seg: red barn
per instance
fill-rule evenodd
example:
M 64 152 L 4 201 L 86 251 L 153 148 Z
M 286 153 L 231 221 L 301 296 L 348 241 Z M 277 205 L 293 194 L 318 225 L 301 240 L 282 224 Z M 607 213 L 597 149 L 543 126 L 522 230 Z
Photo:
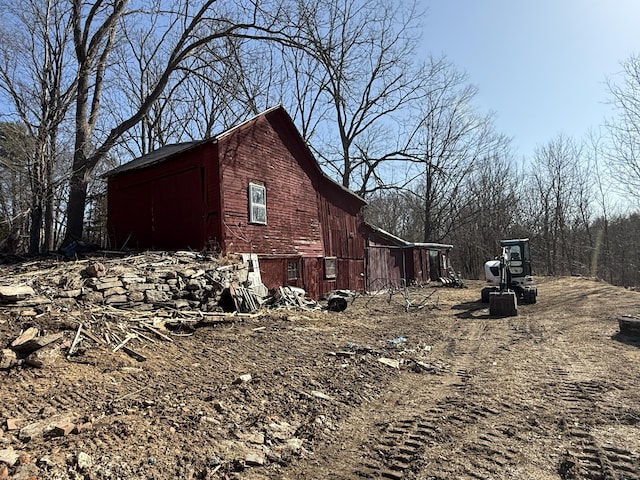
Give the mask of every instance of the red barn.
M 239 253 L 258 255 L 263 283 L 270 288 L 285 285 L 303 287 L 313 298 L 333 289 L 364 290 L 364 261 L 365 243 L 361 212 L 366 201 L 324 175 L 288 114 L 281 106 L 277 106 L 211 139 L 167 146 L 108 172 L 108 230 L 112 246 L 164 250 L 217 248 L 222 254 Z

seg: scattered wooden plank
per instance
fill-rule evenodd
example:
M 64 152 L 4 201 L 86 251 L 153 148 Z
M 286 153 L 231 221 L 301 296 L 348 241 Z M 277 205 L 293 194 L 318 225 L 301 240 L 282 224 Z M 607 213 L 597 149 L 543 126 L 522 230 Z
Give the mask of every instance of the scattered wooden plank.
M 117 346 L 112 349 L 113 353 L 120 349 L 124 347 L 129 341 L 137 337 L 137 335 L 130 333 L 128 333 L 124 340 L 120 342 Z
M 146 361 L 147 359 L 145 356 L 131 349 L 130 347 L 126 346 L 122 346 L 121 348 L 123 352 L 140 362 Z
M 153 327 L 145 323 L 141 323 L 140 325 L 144 328 L 148 330 L 156 335 L 162 339 L 163 339 L 167 341 L 173 342 L 172 338 L 162 333 Z
M 96 343 L 100 344 L 103 343 L 101 339 L 93 334 L 93 333 L 83 326 L 81 326 L 82 330 L 82 334 L 83 334 L 90 339 Z
M 133 329 L 136 335 L 150 342 L 155 344 L 156 343 L 155 340 L 146 335 L 140 331 L 140 329 L 134 327 Z
M 72 356 L 75 349 L 81 337 L 81 332 L 82 334 L 83 327 L 82 323 L 80 323 L 76 332 L 76 334 L 72 343 L 67 353 L 67 359 L 68 359 Z

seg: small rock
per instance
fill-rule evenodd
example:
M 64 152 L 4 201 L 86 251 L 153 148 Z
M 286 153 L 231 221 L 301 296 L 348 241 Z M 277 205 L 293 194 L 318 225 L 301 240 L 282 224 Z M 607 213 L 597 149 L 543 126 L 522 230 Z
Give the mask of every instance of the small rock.
M 84 272 L 87 276 L 96 278 L 99 277 L 103 277 L 106 273 L 106 268 L 103 264 L 99 262 L 95 262 L 87 266 L 84 270 Z
M 92 459 L 87 453 L 83 452 L 79 452 L 77 455 L 76 461 L 79 469 L 81 472 L 87 472 L 93 465 L 93 461 Z
M 279 423 L 273 422 L 269 423 L 267 427 L 270 432 L 272 437 L 278 440 L 285 441 L 293 437 L 293 436 L 297 428 L 287 422 L 283 421 Z
M 251 374 L 244 374 L 242 375 L 241 375 L 233 382 L 234 384 L 247 383 L 251 381 L 253 379 L 252 378 Z
M 21 428 L 19 433 L 18 438 L 23 441 L 28 441 L 32 438 L 39 437 L 43 435 L 45 430 L 45 425 L 41 423 L 37 422 L 25 426 Z
M 18 339 L 15 340 L 16 345 L 11 344 L 14 351 L 24 353 L 29 353 L 35 351 L 60 340 L 64 338 L 64 332 L 58 332 L 60 333 L 51 334 L 40 336 L 36 336 L 27 340 L 17 343 Z
M 128 299 L 126 295 L 110 295 L 112 296 L 105 297 L 105 299 L 104 303 L 108 305 L 109 304 L 123 304 L 128 302 Z
M 83 290 L 81 289 L 75 289 L 71 290 L 59 291 L 56 295 L 57 297 L 62 298 L 76 298 L 83 294 Z
M 148 303 L 160 303 L 168 301 L 169 299 L 168 295 L 164 292 L 156 290 L 145 290 L 145 301 Z
M 265 461 L 265 457 L 262 453 L 256 452 L 251 452 L 246 455 L 245 460 L 245 464 L 248 466 L 260 466 L 264 465 Z
M 78 434 L 88 430 L 90 430 L 94 427 L 92 422 L 86 422 L 84 423 L 75 424 L 75 427 L 72 432 Z
M 13 450 L 10 446 L 10 448 L 0 450 L 0 463 L 4 463 L 10 467 L 13 467 L 17 462 L 21 454 Z
M 141 291 L 129 291 L 128 296 L 129 301 L 132 302 L 143 302 L 145 297 L 144 298 L 144 293 Z
M 9 369 L 18 364 L 18 362 L 16 353 L 10 349 L 2 349 L 0 352 L 0 369 Z
M 41 368 L 55 364 L 55 362 L 63 356 L 60 347 L 54 347 L 52 348 L 43 348 L 31 353 L 25 360 L 26 364 L 37 368 Z
M 304 441 L 302 439 L 296 438 L 294 437 L 287 440 L 286 445 L 287 447 L 293 451 L 298 451 L 302 449 Z
M 111 278 L 107 279 L 106 278 L 101 281 L 97 282 L 95 286 L 96 290 L 103 291 L 119 287 L 123 287 L 122 283 L 119 279 L 115 278 Z
M 20 452 L 18 460 L 18 463 L 21 465 L 25 465 L 31 463 L 32 458 L 31 457 L 27 452 Z
M 38 328 L 34 327 L 29 327 L 14 340 L 11 344 L 11 349 L 15 349 L 33 339 L 37 336 L 39 332 Z
M 103 292 L 103 296 L 108 297 L 118 295 L 124 295 L 128 292 L 125 288 L 121 287 L 115 287 L 107 289 Z
M 76 427 L 75 423 L 68 422 L 56 424 L 51 432 L 51 436 L 66 436 L 72 433 Z
M 6 427 L 8 431 L 12 431 L 17 430 L 22 427 L 21 426 L 23 422 L 23 420 L 22 419 L 14 418 L 7 418 L 6 421 Z
M 0 286 L 0 303 L 15 303 L 22 300 L 35 295 L 35 291 L 29 286 Z

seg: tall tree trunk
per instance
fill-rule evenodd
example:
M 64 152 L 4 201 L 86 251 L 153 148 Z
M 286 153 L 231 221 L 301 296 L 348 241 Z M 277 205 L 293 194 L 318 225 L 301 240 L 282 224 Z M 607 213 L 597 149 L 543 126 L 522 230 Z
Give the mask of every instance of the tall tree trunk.
M 30 220 L 29 253 L 35 254 L 40 252 L 40 243 L 42 227 L 42 223 L 43 213 L 42 204 L 34 198 L 35 202 L 31 207 Z
M 73 171 L 70 180 L 70 190 L 67 208 L 67 229 L 64 243 L 67 245 L 73 241 L 78 241 L 82 239 L 85 208 L 87 195 L 88 182 L 87 180 L 89 173 L 88 163 L 84 156 L 84 152 L 77 149 L 74 156 Z

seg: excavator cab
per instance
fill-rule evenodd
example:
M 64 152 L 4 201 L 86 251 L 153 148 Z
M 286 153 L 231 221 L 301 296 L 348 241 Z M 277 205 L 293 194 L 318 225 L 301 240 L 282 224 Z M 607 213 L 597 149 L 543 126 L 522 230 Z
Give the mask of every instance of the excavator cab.
M 509 266 L 509 270 L 512 277 L 521 277 L 532 276 L 529 243 L 529 239 L 515 239 L 513 240 L 502 240 L 500 243 L 502 248 L 505 248 L 508 256 Z

